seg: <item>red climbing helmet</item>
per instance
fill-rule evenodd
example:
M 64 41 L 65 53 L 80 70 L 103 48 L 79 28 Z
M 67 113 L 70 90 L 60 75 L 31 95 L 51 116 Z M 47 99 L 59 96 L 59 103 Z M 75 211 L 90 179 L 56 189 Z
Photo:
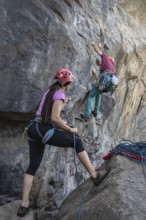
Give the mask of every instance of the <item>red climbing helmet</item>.
M 73 82 L 73 76 L 72 72 L 68 69 L 64 68 L 59 68 L 61 69 L 58 69 L 55 75 L 54 79 L 58 79 L 61 84 L 63 85 L 68 82 Z

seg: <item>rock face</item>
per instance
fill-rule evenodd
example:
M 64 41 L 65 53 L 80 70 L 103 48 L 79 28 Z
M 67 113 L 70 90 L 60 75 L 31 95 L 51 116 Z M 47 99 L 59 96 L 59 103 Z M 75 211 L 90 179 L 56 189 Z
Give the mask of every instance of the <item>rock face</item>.
M 5 209 L 5 204 L 15 200 L 20 199 L 22 187 L 23 174 L 29 163 L 27 138 L 22 141 L 22 135 L 24 127 L 32 117 L 43 93 L 52 82 L 55 72 L 60 66 L 64 66 L 72 70 L 76 78 L 72 89 L 69 94 L 72 98 L 72 101 L 66 109 L 66 113 L 62 116 L 68 119 L 79 128 L 79 135 L 83 138 L 86 149 L 94 165 L 97 167 L 102 163 L 102 156 L 112 147 L 122 139 L 127 139 L 135 141 L 145 140 L 146 120 L 146 2 L 141 0 L 111 0 L 107 1 L 95 0 L 90 1 L 78 0 L 56 0 L 52 1 L 44 0 L 12 0 L 0 1 L 0 90 L 1 94 L 0 99 L 0 173 L 0 198 L 1 210 L 8 210 L 10 205 Z M 51 219 L 64 200 L 77 185 L 76 181 L 73 151 L 47 146 L 41 166 L 37 173 L 31 196 L 39 220 Z M 103 115 L 103 122 L 100 126 L 93 117 L 86 125 L 79 120 L 81 110 L 84 113 L 87 93 L 95 79 L 91 75 L 91 70 L 95 65 L 97 55 L 91 46 L 91 41 L 98 42 L 101 48 L 110 55 L 114 56 L 117 68 L 117 72 L 120 81 L 114 98 L 107 94 L 102 95 L 102 100 L 101 111 Z M 120 181 L 119 185 L 116 189 L 119 197 L 120 203 L 116 205 L 110 197 L 111 204 L 106 206 L 103 202 L 99 204 L 102 210 L 106 209 L 111 215 L 108 219 L 129 219 L 138 219 L 135 206 L 144 208 L 139 210 L 141 220 L 145 219 L 144 202 L 138 200 L 130 202 L 126 212 L 124 208 L 125 200 L 132 201 L 132 189 Z M 140 188 L 137 180 L 138 164 L 129 163 L 125 161 L 126 167 L 135 166 L 134 169 L 137 175 L 133 176 L 134 189 Z M 77 161 L 80 181 L 87 179 L 88 175 L 83 168 Z M 94 198 L 97 203 L 101 200 L 105 202 L 106 193 L 102 196 L 102 185 L 98 190 L 98 201 Z M 123 167 L 123 163 L 120 159 L 112 161 L 112 167 L 119 166 Z M 105 191 L 112 189 L 110 176 L 104 184 L 106 184 Z M 94 214 L 98 216 L 102 219 L 105 217 L 103 212 L 97 213 L 96 210 L 91 219 L 95 219 Z M 6 219 L 10 219 L 6 212 L 2 211 L 1 218 Z M 123 213 L 117 217 L 114 211 L 117 207 L 119 213 Z M 113 174 L 112 182 L 113 184 L 117 185 L 116 179 Z M 84 208 L 81 215 L 87 215 Z M 119 175 L 123 176 L 123 172 L 119 169 Z M 68 219 L 64 213 L 61 218 Z M 129 190 L 124 199 L 126 190 Z M 140 198 L 142 192 L 138 191 Z M 144 185 L 143 180 L 140 184 Z M 134 207 L 132 215 L 132 206 Z M 131 181 L 129 177 L 127 181 Z M 119 205 L 122 205 L 121 210 Z
M 81 185 L 82 199 L 82 207 L 79 211 L 80 203 L 80 191 L 81 190 L 77 189 L 70 194 L 63 204 L 59 213 L 55 218 L 57 220 L 63 219 L 66 220 L 72 219 L 76 219 L 77 214 L 80 213 L 81 219 L 88 220 L 92 219 L 95 220 L 99 219 L 102 220 L 108 219 L 119 220 L 127 219 L 130 220 L 144 220 L 146 215 L 146 210 L 145 197 L 146 193 L 145 184 L 145 180 L 142 169 L 141 165 L 139 165 L 122 156 L 112 158 L 109 163 L 111 169 L 110 173 L 99 187 L 94 187 L 90 180 L 87 181 Z

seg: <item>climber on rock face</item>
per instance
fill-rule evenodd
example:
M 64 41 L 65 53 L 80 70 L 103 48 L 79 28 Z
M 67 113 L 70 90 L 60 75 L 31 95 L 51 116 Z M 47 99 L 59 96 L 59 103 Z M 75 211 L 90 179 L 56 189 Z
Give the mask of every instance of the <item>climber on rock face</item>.
M 92 44 L 92 45 L 95 51 L 101 56 L 100 69 L 100 74 L 99 78 L 98 83 L 94 83 L 91 90 L 90 91 L 88 96 L 86 105 L 85 114 L 81 114 L 81 118 L 85 121 L 87 122 L 90 118 L 90 117 L 92 113 L 94 117 L 100 118 L 101 116 L 100 110 L 101 98 L 101 93 L 109 92 L 109 91 L 113 92 L 114 91 L 116 87 L 118 82 L 118 78 L 115 76 L 116 72 L 115 61 L 114 63 L 114 58 L 112 57 L 107 56 L 105 53 L 100 50 L 97 44 L 93 43 Z M 93 100 L 95 97 L 95 106 L 93 112 L 92 110 L 92 106 Z M 93 71 L 93 74 L 96 75 L 95 71 Z
M 74 148 L 75 144 L 75 149 L 78 157 L 80 161 L 88 172 L 95 186 L 98 186 L 109 173 L 109 169 L 105 168 L 97 172 L 92 165 L 87 154 L 85 150 L 81 139 L 77 136 L 78 130 L 76 127 L 70 127 L 61 119 L 60 115 L 63 108 L 64 104 L 70 100 L 69 98 L 65 99 L 65 94 L 70 88 L 71 84 L 73 81 L 73 74 L 69 69 L 61 68 L 56 72 L 54 79 L 56 80 L 49 88 L 45 93 L 42 98 L 38 109 L 36 113 L 36 118 L 30 122 L 27 126 L 27 131 L 29 144 L 30 162 L 27 170 L 24 176 L 23 189 L 22 197 L 22 201 L 17 213 L 17 216 L 23 217 L 27 213 L 29 209 L 29 197 L 35 173 L 39 167 L 42 159 L 46 144 L 55 146 L 60 147 L 69 148 Z

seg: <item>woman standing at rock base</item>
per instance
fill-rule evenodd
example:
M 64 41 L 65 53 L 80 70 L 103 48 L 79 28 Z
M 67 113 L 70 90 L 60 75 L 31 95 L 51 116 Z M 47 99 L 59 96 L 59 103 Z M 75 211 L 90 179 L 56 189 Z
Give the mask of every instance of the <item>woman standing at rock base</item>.
M 35 173 L 39 167 L 42 159 L 46 144 L 55 146 L 60 147 L 65 147 L 65 148 L 69 147 L 74 148 L 74 139 L 75 137 L 76 148 L 76 152 L 79 159 L 88 172 L 94 184 L 98 186 L 107 175 L 110 170 L 103 170 L 97 173 L 93 167 L 85 150 L 82 142 L 80 138 L 76 135 L 79 130 L 75 127 L 70 127 L 61 119 L 60 114 L 65 103 L 66 103 L 70 100 L 65 98 L 65 94 L 70 88 L 71 84 L 73 81 L 73 74 L 69 69 L 61 68 L 56 72 L 54 79 L 56 80 L 49 88 L 43 96 L 38 109 L 36 113 L 36 117 L 34 121 L 30 122 L 28 126 L 28 135 L 30 158 L 30 162 L 27 170 L 24 176 L 23 190 L 22 197 L 22 201 L 17 213 L 17 216 L 23 217 L 27 213 L 29 209 L 29 197 Z

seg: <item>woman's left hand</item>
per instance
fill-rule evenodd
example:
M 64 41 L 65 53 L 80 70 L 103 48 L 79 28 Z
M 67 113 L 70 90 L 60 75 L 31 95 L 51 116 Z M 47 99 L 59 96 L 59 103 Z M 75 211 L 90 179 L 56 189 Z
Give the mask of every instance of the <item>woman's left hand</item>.
M 71 97 L 69 95 L 67 98 L 66 96 L 65 103 L 67 104 L 71 101 Z

